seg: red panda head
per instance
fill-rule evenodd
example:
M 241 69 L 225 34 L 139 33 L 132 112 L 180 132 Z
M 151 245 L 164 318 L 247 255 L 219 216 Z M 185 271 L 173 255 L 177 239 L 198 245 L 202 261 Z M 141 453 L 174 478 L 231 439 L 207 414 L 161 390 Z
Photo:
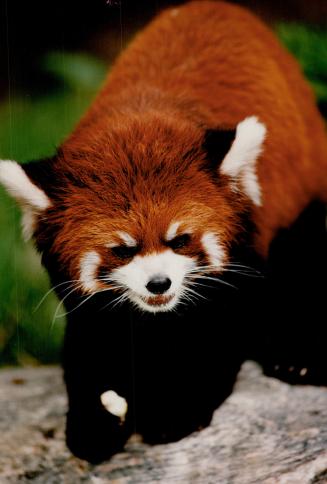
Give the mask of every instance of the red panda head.
M 67 140 L 54 158 L 21 166 L 11 161 L 0 161 L 0 181 L 21 205 L 23 212 L 23 229 L 26 236 L 34 236 L 38 249 L 48 258 L 54 257 L 64 277 L 76 282 L 76 290 L 84 294 L 91 294 L 101 291 L 115 291 L 121 301 L 127 299 L 141 309 L 152 312 L 172 310 L 179 302 L 193 297 L 192 285 L 197 276 L 206 272 L 221 273 L 229 262 L 229 248 L 242 229 L 240 225 L 241 216 L 253 204 L 259 205 L 261 201 L 260 187 L 256 175 L 256 161 L 261 151 L 266 129 L 255 117 L 247 118 L 234 129 L 204 131 L 185 121 L 177 123 L 174 119 L 145 115 L 107 127 L 84 126 Z

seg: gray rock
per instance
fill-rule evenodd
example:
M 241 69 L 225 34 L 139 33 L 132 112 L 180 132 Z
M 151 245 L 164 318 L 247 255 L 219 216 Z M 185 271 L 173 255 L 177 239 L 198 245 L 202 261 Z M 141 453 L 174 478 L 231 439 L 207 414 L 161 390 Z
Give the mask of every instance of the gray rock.
M 211 426 L 176 443 L 151 447 L 141 443 L 136 436 L 127 444 L 125 452 L 98 466 L 92 466 L 71 456 L 64 443 L 64 417 L 66 409 L 66 400 L 60 368 L 53 367 L 24 369 L 5 369 L 0 372 L 0 483 L 74 484 L 79 483 L 102 484 L 106 483 L 123 484 L 155 483 L 238 484 L 316 484 L 327 483 L 327 389 L 308 386 L 290 386 L 274 379 L 263 376 L 260 369 L 253 362 L 246 362 L 243 367 L 234 392 L 215 413 Z

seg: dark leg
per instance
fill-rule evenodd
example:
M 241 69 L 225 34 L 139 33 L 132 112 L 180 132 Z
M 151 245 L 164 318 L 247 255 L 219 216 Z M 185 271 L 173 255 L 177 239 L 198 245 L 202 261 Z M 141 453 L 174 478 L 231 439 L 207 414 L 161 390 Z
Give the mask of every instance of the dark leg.
M 147 443 L 156 444 L 177 441 L 193 432 L 206 427 L 210 424 L 213 413 L 231 392 L 242 361 L 242 357 L 236 344 L 234 331 L 231 327 L 231 315 L 229 310 L 229 324 L 225 329 L 221 317 L 223 309 L 218 314 L 217 303 L 208 301 L 204 304 L 193 306 L 180 315 L 164 314 L 151 320 L 151 325 L 140 324 L 135 328 L 134 339 L 135 360 L 137 361 L 136 372 L 136 404 L 135 413 L 137 429 Z M 213 291 L 209 296 L 217 297 L 217 291 Z
M 324 204 L 317 202 L 307 208 L 296 222 L 290 229 L 282 231 L 277 237 L 271 248 L 268 270 L 268 278 L 261 308 L 261 329 L 257 329 L 262 338 L 261 353 L 259 358 L 267 375 L 276 377 L 293 384 L 299 383 L 304 384 L 327 385 L 327 361 L 325 343 L 327 335 L 326 317 L 327 242 L 325 221 L 326 213 Z
M 64 350 L 64 371 L 69 403 L 67 418 L 66 432 L 67 444 L 73 454 L 92 463 L 97 463 L 109 458 L 114 454 L 122 451 L 126 441 L 132 433 L 132 428 L 128 411 L 125 420 L 109 412 L 101 403 L 101 394 L 109 390 L 113 390 L 128 401 L 130 392 L 128 385 L 129 380 L 124 351 L 119 351 L 118 345 L 121 340 L 114 331 L 110 335 L 106 324 L 105 333 L 100 330 L 102 324 L 98 324 L 90 319 L 88 324 L 75 318 L 68 322 Z

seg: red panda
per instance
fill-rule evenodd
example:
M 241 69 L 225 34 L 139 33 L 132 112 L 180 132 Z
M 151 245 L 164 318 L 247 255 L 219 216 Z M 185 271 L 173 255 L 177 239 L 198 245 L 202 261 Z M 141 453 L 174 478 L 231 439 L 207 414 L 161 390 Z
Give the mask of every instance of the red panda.
M 327 200 L 327 140 L 322 120 L 315 106 L 314 97 L 296 62 L 280 45 L 273 34 L 253 15 L 240 7 L 219 1 L 193 1 L 182 6 L 165 10 L 139 33 L 115 63 L 93 104 L 53 158 L 20 166 L 12 161 L 1 161 L 0 166 L 0 181 L 23 209 L 23 229 L 26 237 L 33 237 L 53 280 L 58 286 L 75 280 L 74 292 L 89 297 L 99 294 L 115 294 L 117 304 L 130 304 L 146 314 L 175 311 L 195 296 L 196 281 L 204 277 L 221 277 L 234 263 L 229 254 L 234 243 L 241 243 L 247 227 L 243 219 L 250 219 L 253 226 L 251 234 L 254 251 L 261 257 L 266 258 L 271 242 L 280 229 L 290 226 L 313 199 Z

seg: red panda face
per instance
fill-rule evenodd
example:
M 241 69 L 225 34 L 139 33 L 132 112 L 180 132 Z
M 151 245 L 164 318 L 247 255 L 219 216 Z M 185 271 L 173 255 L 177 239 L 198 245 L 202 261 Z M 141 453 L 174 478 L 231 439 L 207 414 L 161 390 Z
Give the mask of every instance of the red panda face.
M 183 299 L 192 299 L 192 285 L 196 276 L 204 272 L 214 272 L 221 271 L 226 261 L 225 251 L 218 235 L 202 227 L 198 227 L 187 218 L 172 222 L 168 226 L 161 222 L 160 217 L 165 217 L 164 208 L 153 217 L 153 225 L 149 219 L 149 226 L 154 228 L 154 233 L 133 231 L 133 236 L 127 232 L 119 230 L 113 233 L 110 241 L 105 244 L 106 250 L 100 247 L 96 250 L 86 251 L 81 258 L 79 270 L 81 284 L 84 290 L 89 292 L 111 288 L 115 289 L 121 294 L 116 301 L 123 301 L 128 298 L 139 308 L 152 312 L 163 311 L 174 308 Z M 205 210 L 200 208 L 201 213 L 205 215 Z
M 26 165 L 23 169 L 12 162 L 3 162 L 0 166 L 0 179 L 10 192 L 22 203 L 25 233 L 33 233 L 39 250 L 55 257 L 64 274 L 77 283 L 76 290 L 88 295 L 101 291 L 114 291 L 117 295 L 117 303 L 129 300 L 139 309 L 152 312 L 172 310 L 180 303 L 192 300 L 195 294 L 193 285 L 196 278 L 206 272 L 221 273 L 229 262 L 229 247 L 240 230 L 240 216 L 249 206 L 260 195 L 259 189 L 253 181 L 253 172 L 248 168 L 242 176 L 238 162 L 239 143 L 243 144 L 242 165 L 249 149 L 241 136 L 230 130 L 227 136 L 222 131 L 218 133 L 218 142 L 212 139 L 212 133 L 204 139 L 203 132 L 183 123 L 177 127 L 171 121 L 151 119 L 151 123 L 136 121 L 107 132 L 99 131 L 97 136 L 87 133 L 72 136 L 64 145 L 55 159 Z M 257 135 L 261 133 L 260 146 L 265 135 L 261 125 L 254 117 L 242 122 L 250 124 Z

